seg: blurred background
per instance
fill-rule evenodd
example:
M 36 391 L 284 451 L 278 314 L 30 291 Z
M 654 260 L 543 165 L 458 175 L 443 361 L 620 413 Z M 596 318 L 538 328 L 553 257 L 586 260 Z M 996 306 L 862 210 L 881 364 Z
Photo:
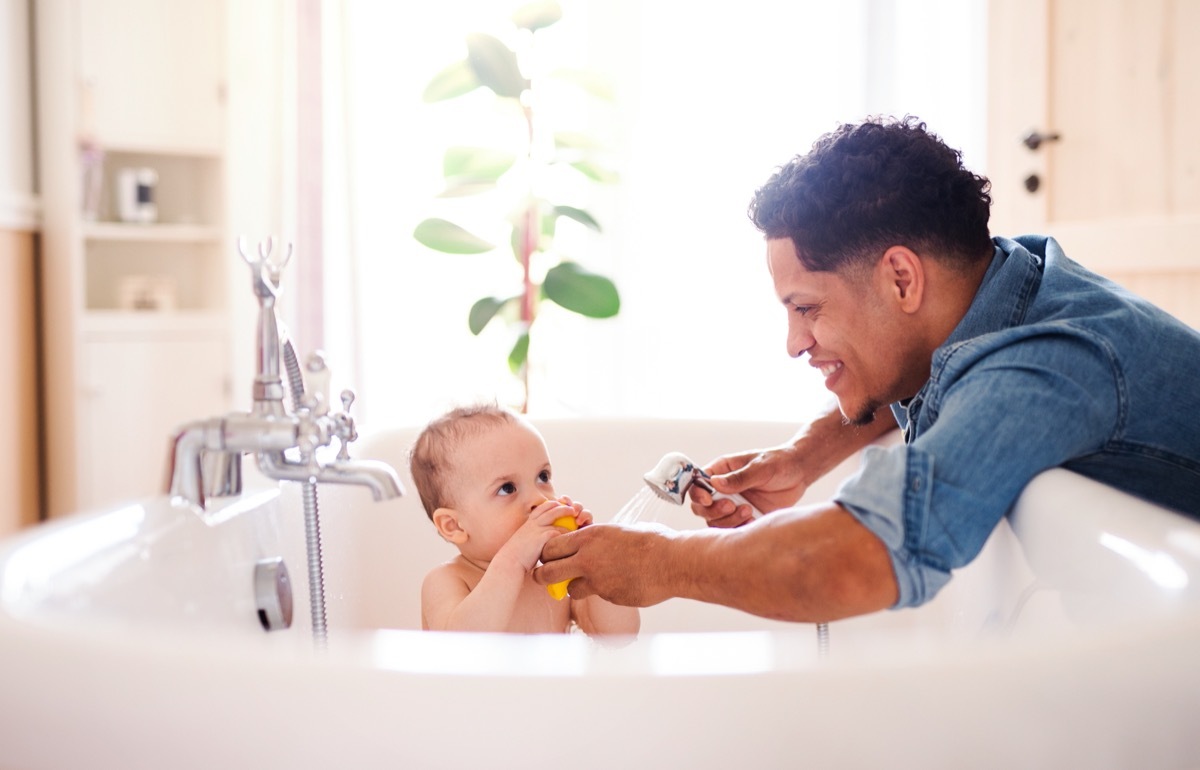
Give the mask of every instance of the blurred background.
M 512 21 L 529 3 L 464 0 L 413 6 L 381 0 L 257 0 L 249 3 L 141 0 L 0 0 L 0 254 L 5 264 L 4 397 L 14 425 L 0 450 L 0 535 L 50 516 L 156 493 L 162 484 L 168 435 L 181 422 L 250 407 L 257 305 L 235 243 L 241 235 L 252 252 L 267 235 L 294 246 L 279 305 L 300 354 L 325 350 L 336 394 L 351 387 L 360 433 L 423 422 L 454 404 L 491 398 L 537 415 L 695 417 L 801 422 L 828 403 L 819 376 L 784 353 L 785 315 L 770 286 L 761 238 L 745 215 L 751 194 L 775 169 L 839 123 L 873 114 L 918 115 L 994 184 L 996 234 L 1049 231 L 1079 260 L 1130 285 L 1195 324 L 1196 261 L 1184 248 L 1200 209 L 1196 150 L 1186 127 L 1197 112 L 1200 64 L 1184 38 L 1200 21 L 1200 2 L 867 0 L 698 4 L 675 0 L 558 0 L 555 22 L 530 34 Z M 607 181 L 589 185 L 570 175 L 545 183 L 563 204 L 590 213 L 597 227 L 560 217 L 554 253 L 614 282 L 621 310 L 610 318 L 588 318 L 544 301 L 531 331 L 526 378 L 514 376 L 506 360 L 520 330 L 498 322 L 473 335 L 467 315 L 476 299 L 519 294 L 523 274 L 500 226 L 511 211 L 503 196 L 445 197 L 447 147 L 524 141 L 520 110 L 505 112 L 487 87 L 441 102 L 422 98 L 435 75 L 468 56 L 467 36 L 482 32 L 519 51 L 522 74 L 543 86 L 530 106 L 552 129 L 587 135 Z M 439 216 L 471 220 L 499 249 L 480 254 L 446 254 L 413 238 L 418 222 Z M 585 72 L 587 87 L 556 86 L 557 74 Z

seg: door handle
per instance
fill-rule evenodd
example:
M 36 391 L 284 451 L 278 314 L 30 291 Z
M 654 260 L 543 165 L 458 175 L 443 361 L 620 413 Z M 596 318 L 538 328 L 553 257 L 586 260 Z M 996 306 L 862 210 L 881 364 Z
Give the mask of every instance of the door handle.
M 1031 130 L 1022 137 L 1021 141 L 1030 151 L 1037 151 L 1044 142 L 1056 142 L 1061 139 L 1061 135 L 1057 132 L 1051 133 L 1043 133 L 1035 129 Z

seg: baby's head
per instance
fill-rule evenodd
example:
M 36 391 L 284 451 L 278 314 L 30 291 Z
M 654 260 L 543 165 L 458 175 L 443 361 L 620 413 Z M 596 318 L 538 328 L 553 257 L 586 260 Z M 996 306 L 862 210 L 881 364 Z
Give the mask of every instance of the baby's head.
M 498 548 L 525 520 L 531 510 L 545 500 L 555 498 L 548 455 L 543 439 L 535 428 L 519 415 L 493 404 L 456 408 L 430 422 L 417 438 L 410 453 L 410 468 L 414 483 L 427 514 L 443 538 L 462 548 L 471 539 L 473 548 Z

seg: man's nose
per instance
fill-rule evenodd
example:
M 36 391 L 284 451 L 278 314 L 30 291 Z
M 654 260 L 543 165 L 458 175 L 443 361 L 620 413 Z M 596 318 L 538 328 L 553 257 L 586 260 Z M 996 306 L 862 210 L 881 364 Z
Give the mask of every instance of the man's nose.
M 798 320 L 789 324 L 788 334 L 786 343 L 788 355 L 796 359 L 802 355 L 815 344 L 809 325 Z

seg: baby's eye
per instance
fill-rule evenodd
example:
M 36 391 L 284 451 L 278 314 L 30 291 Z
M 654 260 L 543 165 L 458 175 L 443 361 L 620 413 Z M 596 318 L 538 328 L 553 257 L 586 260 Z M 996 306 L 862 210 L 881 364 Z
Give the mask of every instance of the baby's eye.
M 549 483 L 551 479 L 551 472 L 548 470 L 542 470 L 538 476 L 538 481 L 541 483 Z
M 512 482 L 506 482 L 498 489 L 497 494 L 503 496 L 511 495 L 516 493 L 516 485 Z

